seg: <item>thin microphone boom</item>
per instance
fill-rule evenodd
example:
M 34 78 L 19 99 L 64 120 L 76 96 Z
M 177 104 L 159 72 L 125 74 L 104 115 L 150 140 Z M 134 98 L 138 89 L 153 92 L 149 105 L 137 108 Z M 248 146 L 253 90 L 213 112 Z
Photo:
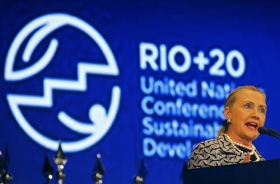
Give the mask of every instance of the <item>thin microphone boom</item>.
M 258 131 L 260 134 L 266 134 L 270 136 L 275 137 L 280 140 L 280 136 L 278 132 L 274 129 L 270 128 L 260 127 L 259 126 Z
M 278 132 L 274 129 L 271 128 L 267 128 L 267 134 L 275 137 L 279 139 L 280 141 L 280 136 Z

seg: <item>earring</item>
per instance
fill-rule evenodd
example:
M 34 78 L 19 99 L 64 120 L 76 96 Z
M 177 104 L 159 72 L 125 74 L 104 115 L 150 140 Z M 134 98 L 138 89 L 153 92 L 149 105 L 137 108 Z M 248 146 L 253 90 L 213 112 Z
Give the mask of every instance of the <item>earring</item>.
M 228 119 L 225 119 L 222 123 L 222 124 L 224 127 L 228 127 L 229 125 L 230 123 L 231 125 L 231 121 L 229 117 Z
M 227 120 L 228 125 L 229 124 L 231 124 L 231 119 L 229 117 Z

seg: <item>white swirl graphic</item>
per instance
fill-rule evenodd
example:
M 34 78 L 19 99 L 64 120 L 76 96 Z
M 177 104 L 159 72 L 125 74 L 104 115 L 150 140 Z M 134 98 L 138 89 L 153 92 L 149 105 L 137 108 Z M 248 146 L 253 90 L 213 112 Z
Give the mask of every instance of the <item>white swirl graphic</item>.
M 81 31 L 89 36 L 100 48 L 108 64 L 92 64 L 79 62 L 77 68 L 78 75 L 77 80 L 72 80 L 49 78 L 45 78 L 43 82 L 44 91 L 43 96 L 24 95 L 14 94 L 7 94 L 7 99 L 11 110 L 16 120 L 20 126 L 26 133 L 30 137 L 37 143 L 46 148 L 55 151 L 58 146 L 58 141 L 50 138 L 42 134 L 32 127 L 21 111 L 20 107 L 33 106 L 31 107 L 51 108 L 53 105 L 53 90 L 76 91 L 87 91 L 87 74 L 107 75 L 118 76 L 119 72 L 114 56 L 109 46 L 102 36 L 90 25 L 77 17 L 67 14 L 57 13 L 53 14 L 48 14 L 37 18 L 26 25 L 18 34 L 13 41 L 7 55 L 5 69 L 5 81 L 17 81 L 27 79 L 42 71 L 51 61 L 56 52 L 60 42 L 54 38 L 50 42 L 48 47 L 42 57 L 32 65 L 27 68 L 18 70 L 12 70 L 15 63 L 15 58 L 20 47 L 25 39 L 32 34 L 24 49 L 22 58 L 24 62 L 29 62 L 32 55 L 36 47 L 40 44 L 43 39 L 55 30 L 64 26 L 69 25 Z M 121 89 L 117 86 L 112 87 L 110 105 L 107 111 L 101 104 L 93 104 L 89 110 L 89 118 L 92 122 L 91 124 L 81 122 L 72 118 L 72 117 L 63 111 L 58 113 L 58 119 L 68 128 L 82 134 L 88 134 L 88 137 L 76 141 L 62 142 L 62 147 L 65 152 L 75 152 L 83 150 L 93 145 L 97 142 L 108 132 L 114 121 L 118 111 L 121 95 Z

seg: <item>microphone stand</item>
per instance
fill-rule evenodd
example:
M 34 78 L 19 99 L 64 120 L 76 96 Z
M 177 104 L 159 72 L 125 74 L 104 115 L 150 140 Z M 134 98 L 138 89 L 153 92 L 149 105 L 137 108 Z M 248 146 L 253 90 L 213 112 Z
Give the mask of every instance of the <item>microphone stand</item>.
M 267 128 L 266 131 L 267 134 L 276 138 L 280 140 L 280 136 L 277 130 L 275 130 L 271 128 Z
M 271 128 L 259 127 L 258 130 L 259 133 L 262 134 L 266 134 L 270 136 L 274 137 L 280 140 L 280 135 L 277 130 L 275 130 Z
M 103 182 L 103 177 L 105 173 L 105 170 L 102 163 L 101 159 L 101 155 L 99 154 L 97 154 L 96 159 L 97 157 L 97 161 L 96 165 L 93 170 L 93 175 L 92 175 L 95 182 L 95 184 L 102 184 Z
M 63 184 L 63 181 L 66 176 L 66 175 L 63 171 L 65 165 L 67 161 L 67 160 L 62 149 L 61 145 L 61 141 L 59 141 L 59 146 L 55 156 L 54 160 L 58 168 L 57 174 L 56 175 L 58 182 L 58 184 Z
M 274 135 L 274 134 L 271 136 L 275 137 L 280 140 L 280 139 L 279 135 Z

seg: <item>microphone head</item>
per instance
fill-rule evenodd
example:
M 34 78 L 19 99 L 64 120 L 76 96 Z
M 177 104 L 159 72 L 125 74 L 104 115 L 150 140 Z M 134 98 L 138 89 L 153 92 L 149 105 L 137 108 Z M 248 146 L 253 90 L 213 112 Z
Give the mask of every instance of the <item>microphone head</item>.
M 267 133 L 267 129 L 264 127 L 258 127 L 258 131 L 260 134 L 264 134 Z

